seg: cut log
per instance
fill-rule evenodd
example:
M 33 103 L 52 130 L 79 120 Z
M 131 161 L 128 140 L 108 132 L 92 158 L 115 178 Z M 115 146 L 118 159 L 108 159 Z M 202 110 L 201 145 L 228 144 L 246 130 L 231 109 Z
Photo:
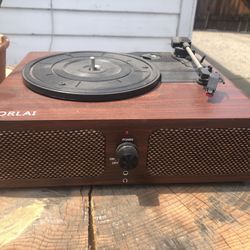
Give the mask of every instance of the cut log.
M 88 188 L 81 189 L 77 188 L 54 189 L 36 189 L 8 190 L 4 189 L 0 190 L 0 248 L 5 249 L 88 249 Z
M 240 184 L 192 185 L 178 185 L 138 187 L 95 187 L 92 192 L 93 230 L 93 236 L 95 243 L 96 249 L 190 249 L 249 249 L 250 243 L 250 184 Z

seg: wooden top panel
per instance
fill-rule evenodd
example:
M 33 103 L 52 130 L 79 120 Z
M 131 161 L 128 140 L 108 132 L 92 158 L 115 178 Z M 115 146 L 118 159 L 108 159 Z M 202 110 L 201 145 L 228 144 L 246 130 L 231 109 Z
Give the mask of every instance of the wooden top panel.
M 133 98 L 119 101 L 105 102 L 82 102 L 66 101 L 50 98 L 33 92 L 24 85 L 21 72 L 25 64 L 34 59 L 52 54 L 47 52 L 33 52 L 28 54 L 5 81 L 0 86 L 0 120 L 8 121 L 21 120 L 119 120 L 137 120 L 190 119 L 250 119 L 250 102 L 248 98 L 227 79 L 225 85 L 219 85 L 218 90 L 212 98 L 206 97 L 202 87 L 195 83 L 164 83 L 149 93 Z M 36 116 L 17 116 L 25 113 L 27 111 L 32 112 L 36 111 Z

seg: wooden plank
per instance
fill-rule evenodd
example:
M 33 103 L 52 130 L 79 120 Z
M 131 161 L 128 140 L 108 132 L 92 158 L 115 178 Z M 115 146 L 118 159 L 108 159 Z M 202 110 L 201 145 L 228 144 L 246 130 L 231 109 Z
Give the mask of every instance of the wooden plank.
M 118 189 L 117 187 L 95 187 L 92 193 L 92 210 L 93 224 L 92 231 L 96 249 L 118 249 L 135 249 L 226 249 L 248 249 L 250 244 L 250 239 L 249 235 L 250 231 L 250 184 L 244 183 L 239 184 L 203 185 L 183 185 L 124 187 Z
M 133 4 L 129 4 L 125 1 L 107 0 L 88 0 L 90 1 L 74 0 L 69 1 L 65 0 L 53 0 L 52 5 L 54 9 L 73 10 L 79 10 L 102 11 L 116 11 L 135 12 L 139 12 L 174 13 L 179 13 L 180 0 L 170 1 L 172 0 L 158 0 L 154 1 L 148 0 L 133 0 Z M 41 1 L 37 0 L 36 1 L 32 0 L 3 0 L 2 7 L 21 8 L 50 8 L 50 0 L 45 0 Z
M 107 43 L 106 39 L 102 39 L 101 36 L 115 37 L 114 44 L 110 43 L 107 47 L 108 50 L 126 52 L 138 50 L 153 51 L 171 51 L 169 37 L 176 36 L 178 28 L 178 23 L 181 16 L 180 34 L 191 36 L 192 18 L 187 12 L 194 14 L 194 4 L 196 0 L 159 0 L 154 1 L 148 0 L 135 0 L 129 4 L 125 1 L 105 0 L 91 0 L 87 1 L 75 0 L 70 1 L 62 0 L 46 0 L 42 1 L 36 0 L 3 0 L 0 12 L 0 29 L 2 33 L 15 36 L 26 36 L 27 40 L 36 42 L 37 38 L 34 39 L 33 36 L 39 35 L 41 39 L 41 43 L 31 44 L 31 47 L 41 51 L 54 49 L 59 51 L 61 47 L 69 47 L 67 45 L 69 38 L 63 42 L 61 38 L 69 36 L 74 42 L 78 41 L 77 47 L 91 47 L 91 44 L 87 45 L 82 43 L 81 36 L 98 37 L 98 46 L 92 49 L 98 50 L 102 43 L 107 44 L 113 40 L 111 38 Z M 15 39 L 15 44 L 10 47 L 7 61 L 11 64 L 17 64 L 21 57 L 18 55 L 24 55 L 28 47 L 23 42 L 23 37 L 19 39 Z M 51 41 L 53 36 L 62 36 L 58 40 L 59 47 L 51 46 Z M 129 46 L 124 45 L 127 43 L 127 37 L 131 37 L 134 40 L 129 40 Z M 181 9 L 181 1 L 185 4 Z M 84 42 L 92 42 L 88 38 Z M 119 40 L 116 37 L 121 37 L 125 39 Z M 72 38 L 77 35 L 80 39 Z M 122 45 L 118 46 L 121 41 Z
M 80 9 L 84 10 L 89 9 L 93 10 L 120 11 L 145 12 L 168 13 L 179 13 L 180 0 L 170 1 L 172 0 L 157 0 L 153 1 L 149 0 L 132 0 L 132 4 L 126 1 L 108 0 L 97 0 L 83 1 L 79 0 L 65 1 L 58 0 L 54 0 L 54 4 L 55 8 L 70 9 Z
M 178 26 L 177 33 L 178 36 L 189 37 L 191 38 L 194 22 L 195 11 L 196 9 L 197 0 L 182 0 L 182 2 L 180 12 L 179 22 Z
M 10 41 L 10 45 L 7 51 L 7 65 L 18 64 L 21 60 L 28 52 L 32 51 L 36 51 L 40 50 L 44 51 L 48 51 L 50 47 L 50 43 L 52 38 L 49 36 L 29 36 L 17 35 L 19 36 L 8 35 L 8 37 Z
M 142 36 L 153 37 L 170 37 L 176 35 L 176 30 L 178 19 L 178 15 L 167 15 L 145 14 L 123 13 L 89 13 L 79 12 L 75 13 L 71 12 L 62 12 L 64 11 L 55 13 L 55 34 L 65 34 L 65 30 L 67 34 L 90 35 L 94 35 L 123 36 L 134 36 L 138 37 Z M 69 22 L 64 22 L 65 18 L 71 21 Z M 64 25 L 60 24 L 64 23 Z
M 1 33 L 5 34 L 14 33 L 27 33 L 50 34 L 51 32 L 51 15 L 49 11 L 29 10 L 30 11 L 24 10 L 20 10 L 4 9 L 0 8 L 0 21 Z M 42 22 L 42 25 L 38 25 L 38 22 Z
M 101 35 L 110 36 L 134 36 L 138 37 L 142 36 L 153 37 L 170 37 L 175 35 L 178 19 L 178 15 L 150 14 L 126 13 L 120 13 L 72 12 L 60 11 L 54 12 L 53 25 L 51 22 L 51 14 L 49 10 L 30 10 L 4 9 L 0 9 L 0 23 L 10 25 L 1 25 L 1 32 L 7 34 L 44 34 L 51 35 L 51 26 L 54 25 L 54 30 L 53 34 L 60 35 L 80 35 L 103 36 Z M 37 25 L 37 20 L 42 20 L 42 25 Z M 71 20 L 66 23 L 65 20 Z
M 31 36 L 19 35 L 8 35 L 10 41 L 10 46 L 7 52 L 7 64 L 18 64 L 28 52 L 33 51 L 49 51 L 51 41 L 52 39 L 51 50 L 55 51 L 90 50 L 97 51 L 95 50 L 118 52 L 148 51 L 171 51 L 172 49 L 170 43 L 171 42 L 169 38 L 158 38 L 122 37 L 108 37 L 98 36 L 94 37 L 88 36 L 53 36 L 55 37 L 47 36 L 35 35 Z
M 0 190 L 0 245 L 1 249 L 88 249 L 88 188 L 79 189 L 81 187 L 69 189 L 64 188 L 56 189 L 32 189 L 10 190 L 4 189 Z
M 101 37 L 103 36 L 97 37 L 65 37 L 56 37 L 54 38 L 52 50 L 67 51 L 72 51 L 72 47 L 75 51 L 78 50 L 91 50 L 96 51 L 100 50 L 102 51 L 121 52 L 125 52 L 148 51 L 171 51 L 172 49 L 170 44 L 172 39 L 168 38 L 151 38 L 129 37 Z
M 3 0 L 2 3 L 2 7 L 11 7 L 28 8 L 50 8 L 50 0 L 42 0 L 44 1 L 36 0 Z

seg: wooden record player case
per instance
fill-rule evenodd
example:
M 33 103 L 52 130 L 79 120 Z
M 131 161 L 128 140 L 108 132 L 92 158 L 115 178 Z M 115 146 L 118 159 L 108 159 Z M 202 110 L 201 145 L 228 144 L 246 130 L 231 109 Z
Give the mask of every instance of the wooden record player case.
M 60 186 L 67 185 L 116 184 L 162 183 L 236 181 L 250 181 L 250 103 L 248 98 L 227 79 L 225 85 L 220 85 L 214 96 L 210 98 L 205 96 L 203 90 L 199 85 L 190 83 L 161 83 L 158 87 L 143 95 L 123 100 L 103 102 L 79 102 L 59 100 L 40 95 L 30 90 L 24 85 L 22 77 L 22 70 L 25 64 L 32 60 L 50 54 L 43 52 L 29 53 L 12 73 L 0 86 L 0 145 L 1 149 L 0 168 L 0 187 Z

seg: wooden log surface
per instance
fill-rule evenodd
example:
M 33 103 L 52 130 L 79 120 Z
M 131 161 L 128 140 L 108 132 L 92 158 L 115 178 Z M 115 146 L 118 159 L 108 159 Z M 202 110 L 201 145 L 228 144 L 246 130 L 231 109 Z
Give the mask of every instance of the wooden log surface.
M 189 249 L 250 249 L 250 183 L 227 183 L 229 184 L 163 185 L 133 186 L 102 186 L 71 188 L 18 189 L 0 189 L 0 249 L 111 249 Z
M 88 189 L 80 188 L 42 189 L 16 189 L 8 190 L 4 189 L 0 190 L 0 249 L 84 249 L 88 249 Z
M 250 249 L 250 185 L 245 183 L 230 184 L 196 185 L 172 185 L 128 187 L 127 188 L 107 187 L 95 187 L 92 192 L 93 230 L 93 237 L 96 249 L 189 249 Z

